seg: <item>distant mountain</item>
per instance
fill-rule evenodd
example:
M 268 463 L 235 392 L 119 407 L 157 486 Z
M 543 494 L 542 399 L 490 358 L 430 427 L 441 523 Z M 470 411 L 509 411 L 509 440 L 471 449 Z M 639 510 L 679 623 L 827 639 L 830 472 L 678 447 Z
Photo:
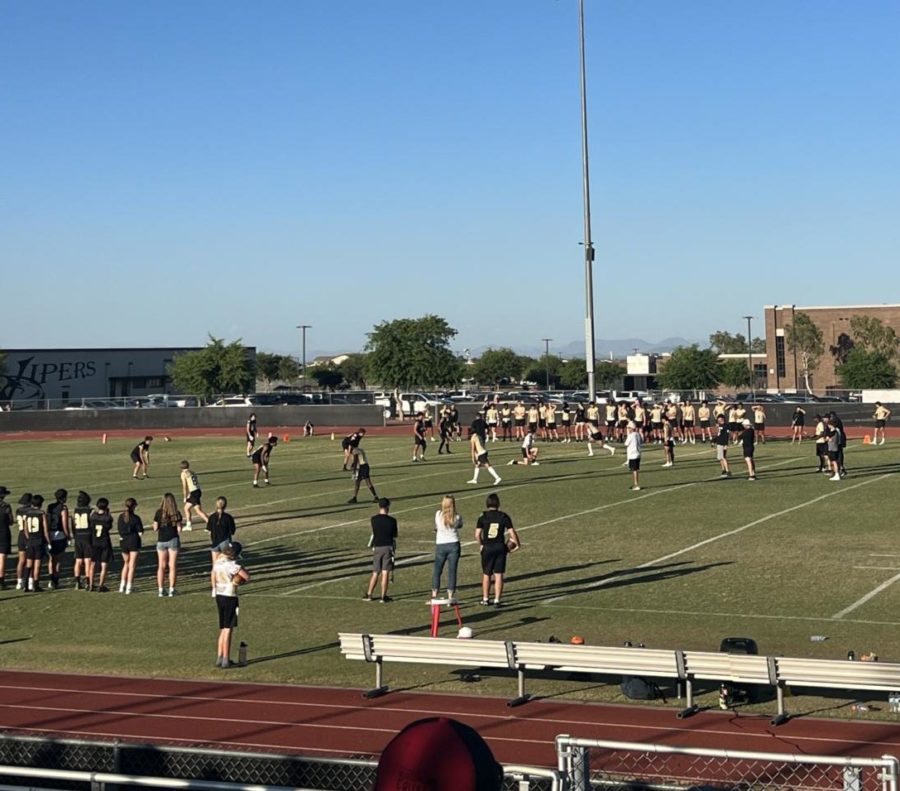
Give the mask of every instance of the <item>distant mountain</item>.
M 640 353 L 656 353 L 671 352 L 674 348 L 702 342 L 678 337 L 670 337 L 654 343 L 638 338 L 612 339 L 595 339 L 595 349 L 597 359 L 608 359 L 611 355 L 617 359 L 621 359 L 628 355 L 635 353 L 635 349 Z M 564 344 L 551 343 L 550 352 L 563 358 L 584 357 L 584 341 L 572 341 Z M 522 346 L 516 346 L 513 350 L 521 354 L 539 358 L 544 352 L 544 348 L 535 346 L 528 347 Z M 488 346 L 471 349 L 473 357 L 478 357 Z

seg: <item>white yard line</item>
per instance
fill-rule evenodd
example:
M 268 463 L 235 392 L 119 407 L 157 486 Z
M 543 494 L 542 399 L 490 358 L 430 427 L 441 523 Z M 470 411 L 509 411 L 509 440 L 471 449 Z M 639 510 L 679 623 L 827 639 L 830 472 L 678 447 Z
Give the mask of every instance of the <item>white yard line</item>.
M 866 480 L 850 486 L 837 487 L 831 491 L 804 502 L 754 520 L 739 527 L 716 535 L 681 549 L 635 567 L 641 569 L 650 567 L 693 551 L 704 546 L 741 533 L 759 525 L 820 502 L 836 495 L 850 491 L 890 477 L 894 473 L 888 473 L 878 477 Z M 550 604 L 573 595 L 579 595 L 589 590 L 600 588 L 617 581 L 617 577 L 613 576 L 589 585 L 575 592 L 548 599 L 543 604 Z M 848 610 L 848 612 L 863 602 L 861 601 Z
M 849 606 L 832 616 L 832 620 L 839 620 L 867 602 L 892 585 L 900 579 L 900 573 L 898 573 L 875 588 L 866 594 Z
M 896 571 L 900 571 L 900 567 L 880 566 L 854 566 L 853 568 L 857 570 L 875 570 Z

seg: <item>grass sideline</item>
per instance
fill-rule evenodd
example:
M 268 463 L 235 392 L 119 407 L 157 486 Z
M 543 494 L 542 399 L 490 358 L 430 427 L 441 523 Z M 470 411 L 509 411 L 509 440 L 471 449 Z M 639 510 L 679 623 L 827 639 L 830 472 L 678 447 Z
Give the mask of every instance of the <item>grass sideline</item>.
M 207 509 L 219 493 L 228 496 L 253 580 L 242 591 L 239 639 L 250 644 L 250 665 L 225 672 L 213 668 L 217 618 L 208 587 L 208 541 L 203 530 L 184 535 L 178 597 L 157 599 L 152 536 L 145 541 L 133 595 L 93 594 L 67 589 L 30 596 L 10 590 L 0 594 L 3 667 L 128 675 L 369 686 L 371 667 L 340 659 L 336 631 L 428 633 L 434 513 L 444 492 L 456 494 L 469 543 L 486 494 L 496 489 L 522 537 L 524 548 L 510 558 L 503 609 L 479 607 L 480 569 L 474 545 L 464 545 L 460 574 L 464 621 L 478 637 L 530 639 L 583 635 L 589 644 L 617 645 L 626 640 L 657 647 L 716 650 L 722 636 L 755 637 L 763 653 L 830 658 L 875 651 L 883 660 L 900 660 L 900 585 L 880 586 L 900 575 L 900 551 L 893 524 L 900 442 L 876 447 L 853 441 L 847 452 L 850 477 L 837 484 L 814 472 L 813 443 L 772 442 L 758 448 L 759 481 L 747 482 L 740 458 L 732 460 L 734 479 L 720 481 L 713 451 L 701 444 L 677 447 L 676 467 L 664 470 L 658 448 L 646 448 L 641 492 L 632 492 L 622 452 L 587 457 L 584 445 L 541 444 L 541 467 L 504 466 L 518 451 L 516 444 L 490 444 L 491 459 L 504 480 L 499 487 L 466 484 L 471 474 L 466 443 L 456 443 L 451 456 L 438 456 L 433 443 L 424 464 L 411 464 L 411 443 L 404 438 L 371 438 L 365 441 L 378 493 L 390 497 L 401 528 L 392 604 L 361 602 L 372 556 L 366 547 L 373 504 L 346 505 L 353 484 L 341 467 L 340 444 L 326 436 L 280 444 L 271 458 L 272 486 L 254 491 L 240 433 L 233 438 L 156 438 L 149 481 L 132 481 L 128 454 L 134 441 L 0 442 L 0 482 L 12 489 L 11 504 L 25 489 L 51 497 L 55 488 L 81 489 L 109 498 L 117 514 L 125 497 L 134 495 L 148 524 L 163 492 L 178 491 L 178 461 L 187 457 L 199 475 Z M 389 684 L 504 696 L 513 690 L 510 680 L 486 678 L 479 685 L 464 684 L 445 670 L 412 665 L 386 669 Z M 545 681 L 532 686 L 536 692 L 620 702 L 618 686 Z M 803 698 L 795 707 L 841 710 L 842 702 Z M 7 581 L 15 578 L 14 555 L 8 560 Z M 448 616 L 443 634 L 455 634 Z M 71 554 L 63 566 L 71 574 Z

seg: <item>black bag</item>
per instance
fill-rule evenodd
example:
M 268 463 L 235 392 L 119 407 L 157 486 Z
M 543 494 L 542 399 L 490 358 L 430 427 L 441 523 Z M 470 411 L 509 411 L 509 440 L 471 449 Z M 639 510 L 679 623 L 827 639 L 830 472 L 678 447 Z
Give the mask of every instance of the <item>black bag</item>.
M 755 656 L 759 654 L 758 645 L 754 639 L 742 637 L 729 637 L 723 639 L 720 644 L 720 652 L 724 653 Z M 761 689 L 759 685 L 742 685 L 728 684 L 727 687 L 734 703 L 756 703 L 760 698 Z
M 623 676 L 620 687 L 622 694 L 626 697 L 633 700 L 646 700 L 665 699 L 661 689 L 655 681 L 644 677 L 632 676 Z

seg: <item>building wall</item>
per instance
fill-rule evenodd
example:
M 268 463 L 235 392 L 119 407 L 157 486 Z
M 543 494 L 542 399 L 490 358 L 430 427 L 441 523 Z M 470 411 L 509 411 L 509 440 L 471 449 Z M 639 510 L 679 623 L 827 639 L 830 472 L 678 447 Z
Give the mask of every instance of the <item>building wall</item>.
M 801 312 L 807 314 L 821 331 L 825 350 L 818 367 L 811 374 L 811 386 L 816 393 L 823 393 L 829 389 L 840 389 L 841 385 L 835 370 L 835 359 L 829 348 L 837 345 L 842 333 L 851 336 L 850 321 L 854 316 L 866 316 L 876 318 L 900 334 L 900 305 L 879 305 L 875 306 L 824 306 L 820 307 L 782 306 L 765 306 L 766 359 L 768 368 L 768 385 L 770 389 L 783 391 L 804 390 L 805 386 L 799 356 L 794 354 L 787 345 L 786 328 L 792 324 L 794 315 Z
M 75 349 L 19 349 L 5 350 L 5 363 L 0 374 L 0 401 L 29 401 L 49 399 L 62 399 L 101 398 L 171 392 L 167 370 L 168 365 L 176 354 L 199 349 L 188 347 L 167 348 Z M 248 348 L 248 353 L 255 359 L 255 348 Z

